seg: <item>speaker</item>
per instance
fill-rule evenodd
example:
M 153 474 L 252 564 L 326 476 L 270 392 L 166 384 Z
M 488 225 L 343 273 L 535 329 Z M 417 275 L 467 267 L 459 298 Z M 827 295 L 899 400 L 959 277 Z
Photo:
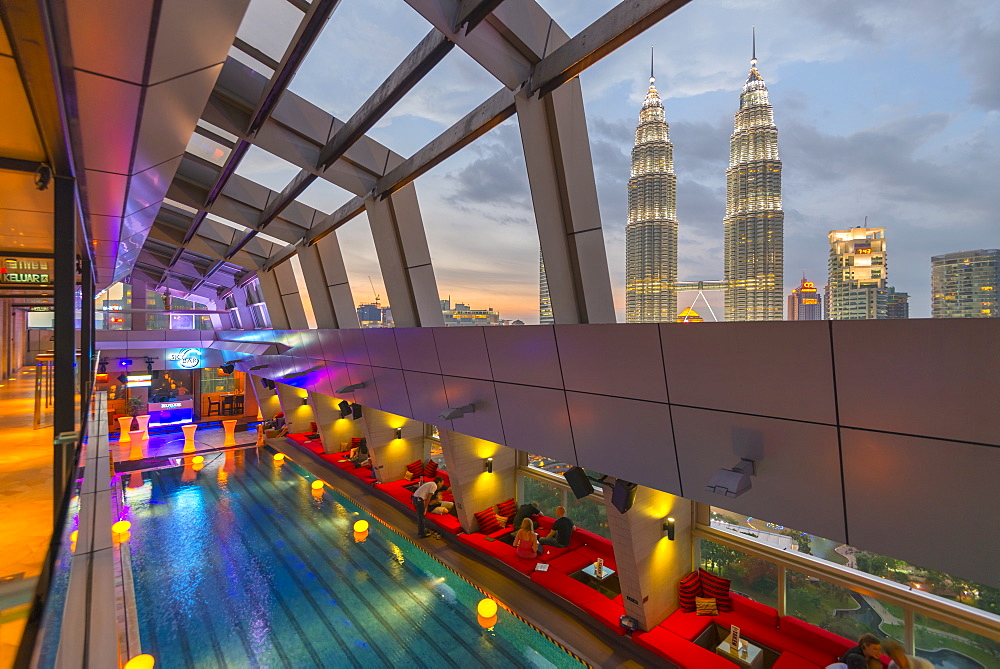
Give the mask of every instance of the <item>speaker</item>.
M 362 406 L 356 403 L 351 405 L 352 412 L 352 416 L 354 420 L 360 419 L 362 416 Z
M 637 484 L 629 482 L 619 478 L 616 481 L 612 495 L 612 505 L 622 514 L 626 513 L 632 506 L 634 502 L 637 490 Z
M 578 500 L 593 493 L 594 489 L 584 469 L 578 467 L 574 467 L 564 473 L 567 482 Z

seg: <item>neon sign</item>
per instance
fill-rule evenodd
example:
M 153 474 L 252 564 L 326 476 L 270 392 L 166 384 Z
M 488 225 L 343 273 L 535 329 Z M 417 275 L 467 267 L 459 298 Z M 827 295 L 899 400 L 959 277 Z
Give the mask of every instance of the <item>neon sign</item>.
M 162 410 L 180 408 L 183 404 L 180 402 L 172 402 L 168 403 L 162 403 L 159 408 Z
M 166 357 L 168 361 L 175 362 L 180 369 L 195 369 L 202 366 L 202 350 L 197 348 L 185 348 L 176 352 L 168 353 Z
M 0 268 L 0 283 L 27 284 L 52 284 L 51 260 L 45 259 L 9 257 L 4 259 L 3 264 Z

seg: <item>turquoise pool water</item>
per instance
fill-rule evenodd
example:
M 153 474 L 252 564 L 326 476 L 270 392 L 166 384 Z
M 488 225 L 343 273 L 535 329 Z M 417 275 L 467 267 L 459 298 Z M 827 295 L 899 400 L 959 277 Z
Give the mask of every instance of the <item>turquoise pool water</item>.
M 130 551 L 142 652 L 155 655 L 158 667 L 463 667 L 582 667 L 581 663 L 527 625 L 502 609 L 493 628 L 485 629 L 478 620 L 476 605 L 483 596 L 478 590 L 329 487 L 317 498 L 309 487 L 313 477 L 293 463 L 276 464 L 268 452 L 252 450 L 208 457 L 201 472 L 188 465 L 124 476 L 125 517 L 132 522 Z M 370 522 L 368 537 L 354 537 L 353 524 L 361 518 Z

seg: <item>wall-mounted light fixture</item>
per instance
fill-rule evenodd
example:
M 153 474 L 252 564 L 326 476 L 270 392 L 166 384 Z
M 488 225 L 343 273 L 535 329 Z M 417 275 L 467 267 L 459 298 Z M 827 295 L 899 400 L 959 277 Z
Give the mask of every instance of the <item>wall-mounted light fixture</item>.
M 336 394 L 341 394 L 353 392 L 357 390 L 362 389 L 366 387 L 366 382 L 361 382 L 359 383 L 353 384 L 341 387 L 336 390 Z
M 397 427 L 394 431 L 395 435 L 395 439 L 401 439 L 402 437 L 402 429 L 401 427 Z
M 675 518 L 669 517 L 664 520 L 663 526 L 663 531 L 665 536 L 671 541 L 675 541 Z
M 484 460 L 484 473 L 493 473 L 493 457 L 489 457 Z
M 457 408 L 449 407 L 446 411 L 439 414 L 438 418 L 445 420 L 452 420 L 460 418 L 466 414 L 473 413 L 475 412 L 475 406 L 471 403 Z
M 308 405 L 308 397 L 302 397 L 301 400 L 301 402 L 303 406 Z

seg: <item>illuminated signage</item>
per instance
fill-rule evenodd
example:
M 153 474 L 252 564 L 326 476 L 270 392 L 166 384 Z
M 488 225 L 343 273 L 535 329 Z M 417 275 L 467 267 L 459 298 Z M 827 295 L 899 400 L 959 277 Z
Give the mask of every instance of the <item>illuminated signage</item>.
M 5 257 L 0 268 L 0 283 L 15 284 L 52 284 L 52 271 L 51 266 L 52 260 L 48 259 L 11 257 Z
M 202 366 L 202 350 L 197 348 L 184 348 L 171 351 L 166 354 L 167 361 L 173 362 L 181 369 L 195 369 Z
M 180 402 L 171 402 L 167 403 L 162 403 L 159 408 L 162 410 L 180 408 L 183 404 Z
M 859 254 L 871 254 L 873 250 L 869 247 L 859 247 L 855 249 L 854 253 Z
M 802 288 L 803 292 L 815 292 L 815 286 L 814 282 L 805 281 Z
M 818 304 L 818 299 L 812 299 L 806 298 L 808 299 L 803 299 L 802 302 L 804 304 Z
M 127 375 L 127 380 L 126 387 L 130 388 L 139 387 L 150 387 L 152 380 L 152 374 L 145 374 L 143 375 Z

